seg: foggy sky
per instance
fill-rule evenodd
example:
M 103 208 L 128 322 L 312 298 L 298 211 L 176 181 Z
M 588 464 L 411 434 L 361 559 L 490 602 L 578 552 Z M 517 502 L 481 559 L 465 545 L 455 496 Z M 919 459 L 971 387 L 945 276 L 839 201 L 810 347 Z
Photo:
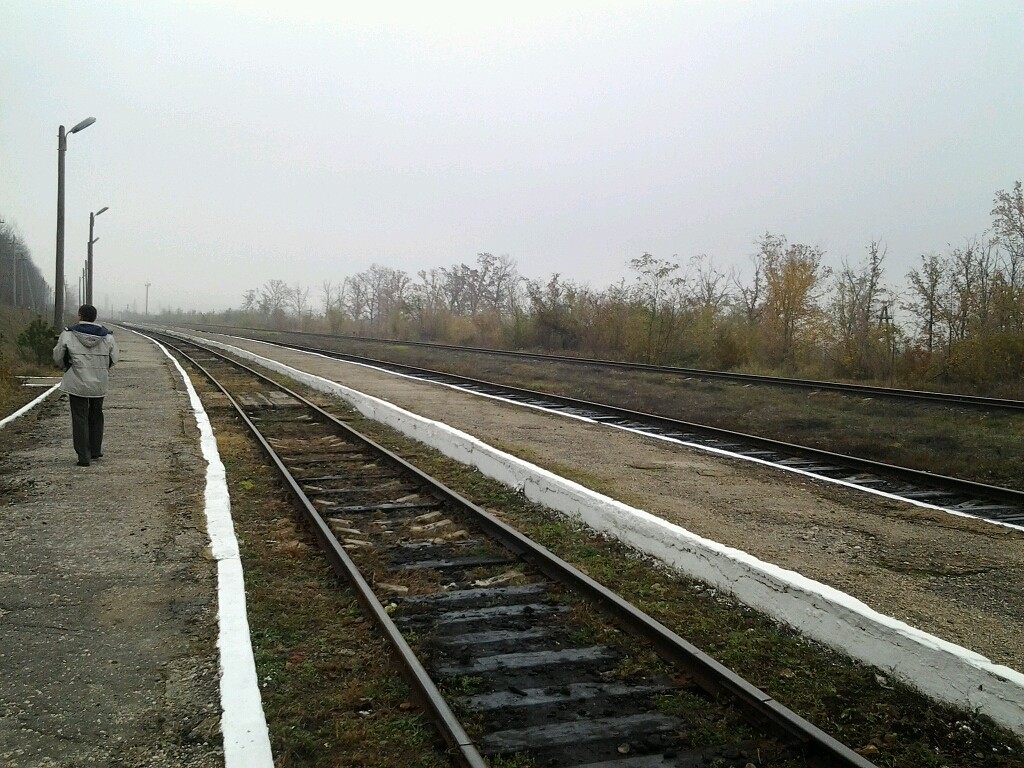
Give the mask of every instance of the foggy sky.
M 341 3 L 228 1 L 67 2 L 0 0 L 0 217 L 17 227 L 51 285 L 54 278 L 57 130 L 94 115 L 98 122 L 68 139 L 66 277 L 75 286 L 85 258 L 89 211 L 110 207 L 97 221 L 95 300 L 102 310 L 143 306 L 145 282 L 151 282 L 149 310 L 237 308 L 243 292 L 276 278 L 309 288 L 317 301 L 321 283 L 363 271 L 375 262 L 411 272 L 473 260 L 478 252 L 510 255 L 527 278 L 545 278 L 554 272 L 599 288 L 628 275 L 626 261 L 645 252 L 679 261 L 704 252 L 722 269 L 747 266 L 756 238 L 767 231 L 827 249 L 829 265 L 860 261 L 872 237 L 888 245 L 887 277 L 899 282 L 923 252 L 944 251 L 989 227 L 993 194 L 1024 177 L 1024 2 L 609 2 Z

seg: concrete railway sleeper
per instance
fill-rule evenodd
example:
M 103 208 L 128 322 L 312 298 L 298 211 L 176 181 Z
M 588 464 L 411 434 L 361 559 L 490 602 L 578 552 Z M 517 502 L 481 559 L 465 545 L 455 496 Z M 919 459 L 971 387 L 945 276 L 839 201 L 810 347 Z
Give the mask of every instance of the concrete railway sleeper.
M 488 766 L 491 759 L 527 756 L 535 765 L 616 768 L 688 766 L 872 766 L 870 762 L 783 706 L 638 609 L 477 506 L 298 395 L 252 369 L 208 349 L 176 340 L 167 342 L 187 364 L 207 377 L 235 408 L 295 496 L 336 572 L 355 586 L 366 609 L 387 636 L 408 677 L 459 765 Z M 725 724 L 726 737 L 708 743 L 693 740 L 686 713 L 696 710 Z

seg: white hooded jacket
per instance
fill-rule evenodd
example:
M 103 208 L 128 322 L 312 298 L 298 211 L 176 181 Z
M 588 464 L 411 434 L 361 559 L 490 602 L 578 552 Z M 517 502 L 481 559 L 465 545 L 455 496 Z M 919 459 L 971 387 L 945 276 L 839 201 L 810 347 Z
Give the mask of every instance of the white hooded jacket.
M 66 370 L 59 388 L 65 393 L 82 397 L 104 397 L 107 392 L 110 368 L 119 361 L 118 346 L 111 332 L 100 324 L 83 321 L 61 332 L 53 352 L 54 363 Z M 70 359 L 70 367 L 66 366 Z

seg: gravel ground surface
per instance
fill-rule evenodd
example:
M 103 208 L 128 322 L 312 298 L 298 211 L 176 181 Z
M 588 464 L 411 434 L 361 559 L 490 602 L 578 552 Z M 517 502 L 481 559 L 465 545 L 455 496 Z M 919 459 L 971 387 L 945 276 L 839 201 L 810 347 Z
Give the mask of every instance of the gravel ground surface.
M 442 421 L 522 458 L 577 480 L 622 501 L 656 514 L 699 534 L 843 590 L 877 610 L 1013 668 L 1024 669 L 1024 532 L 887 500 L 739 461 L 726 460 L 599 425 L 592 425 L 374 371 L 367 368 L 285 350 L 273 352 L 265 344 L 231 341 L 239 346 L 387 400 L 425 417 Z
M 15 767 L 98 765 L 124 767 L 223 766 L 216 642 L 216 564 L 204 556 L 207 540 L 203 510 L 205 465 L 199 453 L 198 435 L 180 379 L 154 345 L 127 331 L 115 330 L 123 354 L 104 405 L 106 424 L 103 458 L 86 468 L 75 467 L 67 399 L 56 394 L 0 434 L 0 765 Z

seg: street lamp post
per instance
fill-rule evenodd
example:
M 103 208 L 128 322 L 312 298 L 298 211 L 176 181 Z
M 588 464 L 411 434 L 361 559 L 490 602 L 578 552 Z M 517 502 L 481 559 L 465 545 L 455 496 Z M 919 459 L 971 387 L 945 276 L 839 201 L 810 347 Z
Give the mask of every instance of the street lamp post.
M 86 128 L 95 122 L 96 117 L 88 117 L 66 132 L 63 125 L 59 126 L 58 145 L 58 178 L 57 203 L 56 258 L 56 269 L 54 289 L 54 325 L 59 328 L 63 325 L 64 305 L 64 198 L 64 180 L 65 176 L 64 165 L 64 156 L 67 149 L 67 135 L 75 133 Z
M 93 277 L 94 273 L 93 258 L 93 244 L 99 240 L 93 237 L 95 218 L 110 208 L 106 206 L 94 213 L 90 213 L 89 235 L 87 255 L 87 275 L 86 296 L 85 303 L 89 304 L 93 304 Z

